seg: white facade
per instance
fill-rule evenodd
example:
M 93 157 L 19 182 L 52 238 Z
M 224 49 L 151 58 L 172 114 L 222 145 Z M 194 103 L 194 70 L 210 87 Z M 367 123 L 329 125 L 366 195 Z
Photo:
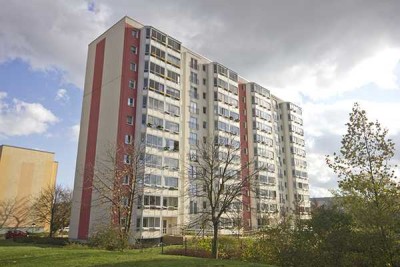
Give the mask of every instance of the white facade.
M 146 146 L 145 153 L 144 188 L 132 221 L 136 235 L 145 238 L 157 238 L 165 234 L 180 234 L 183 227 L 188 224 L 192 215 L 200 212 L 204 205 L 201 200 L 187 197 L 192 185 L 189 180 L 188 167 L 192 165 L 189 155 L 196 153 L 196 145 L 212 137 L 225 138 L 237 135 L 237 146 L 246 139 L 248 158 L 269 166 L 269 170 L 259 174 L 258 191 L 251 193 L 251 215 L 250 228 L 257 228 L 261 226 L 265 217 L 295 208 L 293 203 L 297 198 L 303 212 L 309 212 L 308 185 L 301 115 L 301 109 L 294 104 L 285 102 L 275 97 L 266 89 L 241 77 L 235 72 L 222 65 L 197 54 L 182 46 L 180 42 L 155 28 L 144 25 L 125 17 L 91 44 L 89 50 L 77 164 L 70 235 L 71 239 L 86 239 L 93 231 L 93 225 L 101 219 L 95 214 L 105 212 L 100 208 L 87 208 L 91 204 L 83 202 L 94 198 L 95 192 L 84 191 L 84 169 L 90 159 L 90 139 L 96 144 L 95 159 L 104 153 L 104 142 L 117 142 L 123 136 Z M 93 92 L 96 77 L 96 57 L 103 58 L 103 68 L 97 72 L 102 74 L 101 85 L 101 97 L 88 99 Z M 125 116 L 135 126 L 131 133 L 121 116 Z M 106 41 L 103 56 L 99 51 L 99 43 Z M 245 91 L 245 97 L 240 99 L 239 89 L 242 85 Z M 129 64 L 130 71 L 124 71 L 124 64 Z M 246 104 L 246 110 L 241 110 L 241 101 Z M 88 209 L 90 213 L 89 220 L 84 215 Z M 97 112 L 94 100 L 100 103 Z M 99 122 L 90 124 L 96 119 L 97 114 Z M 241 113 L 246 120 L 241 121 Z M 129 83 L 129 89 L 124 85 Z

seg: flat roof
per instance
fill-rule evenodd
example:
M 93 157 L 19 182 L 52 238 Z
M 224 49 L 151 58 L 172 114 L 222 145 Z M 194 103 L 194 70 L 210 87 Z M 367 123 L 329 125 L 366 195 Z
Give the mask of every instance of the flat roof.
M 51 152 L 43 150 L 28 148 L 16 146 L 8 145 L 2 144 L 4 145 L 0 145 L 0 149 L 2 147 L 7 147 L 19 149 L 26 150 L 34 151 L 39 152 L 53 154 L 55 154 L 55 152 Z

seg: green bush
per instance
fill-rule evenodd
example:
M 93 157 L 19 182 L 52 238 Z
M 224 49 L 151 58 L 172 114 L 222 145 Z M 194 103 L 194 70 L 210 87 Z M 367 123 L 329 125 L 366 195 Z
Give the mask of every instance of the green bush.
M 218 240 L 218 252 L 219 258 L 224 259 L 242 259 L 243 238 L 232 237 L 228 236 L 220 236 Z M 188 247 L 191 249 L 208 252 L 211 253 L 212 242 L 212 238 L 206 237 L 204 238 L 193 238 L 188 240 Z
M 219 245 L 218 249 L 219 249 L 218 255 L 219 253 L 219 258 L 226 259 L 241 259 L 242 255 L 242 244 L 243 246 L 242 238 L 233 237 L 227 236 L 220 236 L 219 239 Z
M 113 251 L 115 250 L 119 250 L 121 251 L 128 248 L 129 246 L 129 237 L 121 232 L 118 228 L 112 227 L 103 227 L 101 228 L 100 228 L 91 236 L 89 240 L 89 244 L 90 246 L 104 249 Z
M 212 239 L 210 238 L 193 238 L 186 241 L 188 242 L 188 246 L 192 248 L 199 249 L 207 251 L 211 251 L 211 243 Z

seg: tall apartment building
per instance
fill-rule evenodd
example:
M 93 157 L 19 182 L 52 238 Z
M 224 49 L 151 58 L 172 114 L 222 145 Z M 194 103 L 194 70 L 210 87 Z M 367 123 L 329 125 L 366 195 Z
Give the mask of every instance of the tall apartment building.
M 94 230 L 96 223 L 105 219 L 105 208 L 91 204 L 97 193 L 92 189 L 93 175 L 87 167 L 96 165 L 96 160 L 105 154 L 109 142 L 128 147 L 133 143 L 145 144 L 145 155 L 144 186 L 140 204 L 133 214 L 132 228 L 144 238 L 157 238 L 164 234 L 177 234 L 188 221 L 206 205 L 201 200 L 188 198 L 186 192 L 191 190 L 190 175 L 192 164 L 190 155 L 196 154 L 196 146 L 212 137 L 223 143 L 235 136 L 235 145 L 241 146 L 241 163 L 254 159 L 258 165 L 267 165 L 269 169 L 258 173 L 258 189 L 243 195 L 242 201 L 246 208 L 242 212 L 248 229 L 263 226 L 266 216 L 292 210 L 296 199 L 304 213 L 309 211 L 308 185 L 301 114 L 301 108 L 271 95 L 269 90 L 255 83 L 248 81 L 220 63 L 214 62 L 186 48 L 177 40 L 165 33 L 150 26 L 145 26 L 129 18 L 125 17 L 89 45 L 74 191 L 70 235 L 70 239 L 87 239 Z M 118 153 L 116 159 L 122 162 L 128 160 L 128 156 Z M 229 229 L 229 219 L 224 222 Z
M 35 230 L 42 230 L 49 225 L 42 225 L 29 216 L 29 212 L 32 199 L 38 196 L 43 189 L 55 186 L 58 164 L 54 159 L 54 153 L 19 147 L 4 145 L 0 145 L 0 202 L 12 207 L 12 217 L 6 220 L 4 227 L 15 228 L 13 227 L 23 228 L 32 231 L 32 224 L 35 224 Z

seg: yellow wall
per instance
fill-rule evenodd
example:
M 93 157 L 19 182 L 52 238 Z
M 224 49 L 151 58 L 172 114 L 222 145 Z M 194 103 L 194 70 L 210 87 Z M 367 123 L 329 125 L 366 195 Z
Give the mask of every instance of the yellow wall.
M 0 146 L 0 201 L 14 200 L 15 199 L 21 202 L 23 202 L 27 209 L 29 209 L 30 200 L 37 196 L 41 190 L 47 187 L 55 185 L 58 165 L 58 163 L 54 161 L 54 153 L 15 147 L 3 145 L 4 146 Z M 20 225 L 20 227 L 32 225 L 32 221 L 27 220 L 24 225 Z M 11 222 L 6 226 L 10 227 L 14 227 L 15 222 Z

